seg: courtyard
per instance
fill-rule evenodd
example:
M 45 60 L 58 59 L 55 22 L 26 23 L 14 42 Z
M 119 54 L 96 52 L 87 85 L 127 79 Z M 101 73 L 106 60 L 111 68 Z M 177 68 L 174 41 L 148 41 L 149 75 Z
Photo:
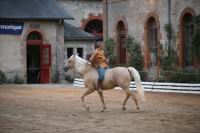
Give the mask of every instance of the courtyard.
M 104 112 L 100 112 L 101 108 L 101 103 L 98 94 L 95 92 L 90 95 L 85 99 L 90 108 L 88 113 L 82 106 L 80 98 L 86 89 L 62 85 L 0 85 L 0 133 L 68 133 L 141 133 L 198 133 L 200 130 L 200 95 L 169 93 L 152 93 L 150 92 L 146 93 L 147 102 L 140 103 L 141 109 L 139 113 L 136 113 L 136 108 L 134 103 L 130 98 L 127 104 L 127 111 L 121 111 L 122 102 L 125 97 L 125 93 L 121 90 L 113 90 L 105 91 L 104 95 L 107 106 L 108 109 Z

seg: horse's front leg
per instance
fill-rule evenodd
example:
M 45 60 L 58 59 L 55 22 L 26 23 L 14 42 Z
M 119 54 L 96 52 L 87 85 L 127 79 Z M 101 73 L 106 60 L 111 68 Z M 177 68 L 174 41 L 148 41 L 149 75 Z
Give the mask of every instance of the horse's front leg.
M 103 112 L 105 112 L 103 111 L 107 108 L 106 107 L 104 100 L 103 92 L 102 91 L 98 91 L 98 93 L 100 97 L 103 107 L 104 108 L 100 111 Z
M 81 98 L 82 100 L 82 104 L 84 108 L 88 111 L 89 111 L 89 107 L 85 104 L 84 98 L 91 93 L 94 92 L 94 89 L 88 88 L 84 94 L 83 94 Z

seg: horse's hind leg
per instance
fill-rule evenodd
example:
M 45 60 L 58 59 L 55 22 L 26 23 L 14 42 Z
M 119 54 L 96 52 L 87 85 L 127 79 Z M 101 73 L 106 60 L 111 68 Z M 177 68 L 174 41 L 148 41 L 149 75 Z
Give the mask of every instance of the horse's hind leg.
M 136 105 L 137 111 L 138 113 L 139 111 L 139 105 L 136 97 L 128 88 L 123 90 L 126 92 L 127 96 L 125 100 L 124 101 L 122 110 L 124 107 L 126 110 L 125 106 L 127 101 L 130 96 L 131 96 L 131 97 L 134 101 Z
M 128 100 L 130 96 L 127 92 L 126 95 L 126 97 L 123 103 L 122 110 L 122 111 L 126 110 L 126 107 L 125 107 Z
M 83 94 L 81 98 L 82 100 L 82 104 L 84 108 L 88 111 L 89 111 L 89 107 L 87 106 L 86 105 L 84 101 L 84 98 L 91 93 L 95 91 L 96 90 L 88 88 L 84 94 Z
M 107 108 L 106 107 L 104 100 L 103 92 L 102 91 L 98 91 L 98 93 L 100 97 L 103 107 L 104 108 L 100 111 L 103 112 L 105 112 L 103 111 Z

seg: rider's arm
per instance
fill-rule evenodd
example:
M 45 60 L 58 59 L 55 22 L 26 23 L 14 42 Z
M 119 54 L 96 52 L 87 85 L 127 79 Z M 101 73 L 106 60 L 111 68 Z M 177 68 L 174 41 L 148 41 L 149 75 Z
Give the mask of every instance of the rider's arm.
M 89 62 L 93 62 L 95 57 L 97 53 L 97 51 L 95 50 L 89 60 L 91 61 Z

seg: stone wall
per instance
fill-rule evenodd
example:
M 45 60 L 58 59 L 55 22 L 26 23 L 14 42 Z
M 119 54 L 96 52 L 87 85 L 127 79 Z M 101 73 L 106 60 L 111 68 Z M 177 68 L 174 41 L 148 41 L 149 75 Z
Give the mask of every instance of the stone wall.
M 141 46 L 145 60 L 144 61 L 144 65 L 145 69 L 148 69 L 148 62 L 149 58 L 147 52 L 147 32 L 146 28 L 147 22 L 148 21 L 150 17 L 154 17 L 156 21 L 156 26 L 158 29 L 158 34 L 157 36 L 158 40 L 157 40 L 159 47 L 163 48 L 168 47 L 164 44 L 166 44 L 168 40 L 166 36 L 165 25 L 169 23 L 168 14 L 169 10 L 168 9 L 168 0 L 108 0 L 108 16 L 104 18 L 104 22 L 108 22 L 108 37 L 112 37 L 116 42 L 117 40 L 117 33 L 116 29 L 118 21 L 123 21 L 127 30 L 127 34 L 131 35 L 135 37 L 137 41 L 141 43 Z M 200 1 L 198 0 L 171 0 L 171 19 L 172 27 L 176 36 L 175 40 L 176 40 L 173 47 L 177 50 L 177 54 L 180 61 L 181 56 L 180 45 L 181 45 L 180 28 L 181 16 L 184 11 L 184 10 L 188 10 L 192 12 L 196 15 L 200 14 Z M 106 0 L 104 0 L 104 15 L 106 15 L 106 11 L 105 13 L 106 8 L 105 3 L 106 5 Z M 106 24 L 104 24 L 104 36 L 106 33 Z M 154 68 L 154 70 L 152 71 L 158 72 L 158 68 Z M 154 72 L 153 75 L 157 75 Z M 159 49 L 162 50 L 164 49 Z
M 144 44 L 144 32 L 145 22 L 148 17 L 148 15 L 152 13 L 158 17 L 160 29 L 160 44 L 164 44 L 167 39 L 166 36 L 165 30 L 164 28 L 165 24 L 168 24 L 168 1 L 166 0 L 115 0 L 108 0 L 108 36 L 110 37 L 114 37 L 115 39 L 116 33 L 116 25 L 117 23 L 120 19 L 122 17 L 126 19 L 128 30 L 128 34 L 130 34 L 134 36 L 140 43 L 141 41 L 142 47 Z M 183 10 L 189 7 L 193 9 L 196 13 L 196 14 L 200 14 L 200 1 L 198 0 L 171 0 L 171 18 L 173 27 L 176 33 L 177 34 L 179 26 L 180 17 Z
M 100 14 L 102 15 L 103 14 L 103 10 L 102 1 L 100 0 L 80 0 L 82 1 L 78 0 L 57 0 L 60 6 L 64 7 L 62 8 L 64 9 L 75 18 L 75 20 L 67 21 L 71 24 L 77 27 L 80 27 L 82 20 L 86 19 L 88 18 L 90 14 L 94 14 L 92 15 L 97 16 Z

